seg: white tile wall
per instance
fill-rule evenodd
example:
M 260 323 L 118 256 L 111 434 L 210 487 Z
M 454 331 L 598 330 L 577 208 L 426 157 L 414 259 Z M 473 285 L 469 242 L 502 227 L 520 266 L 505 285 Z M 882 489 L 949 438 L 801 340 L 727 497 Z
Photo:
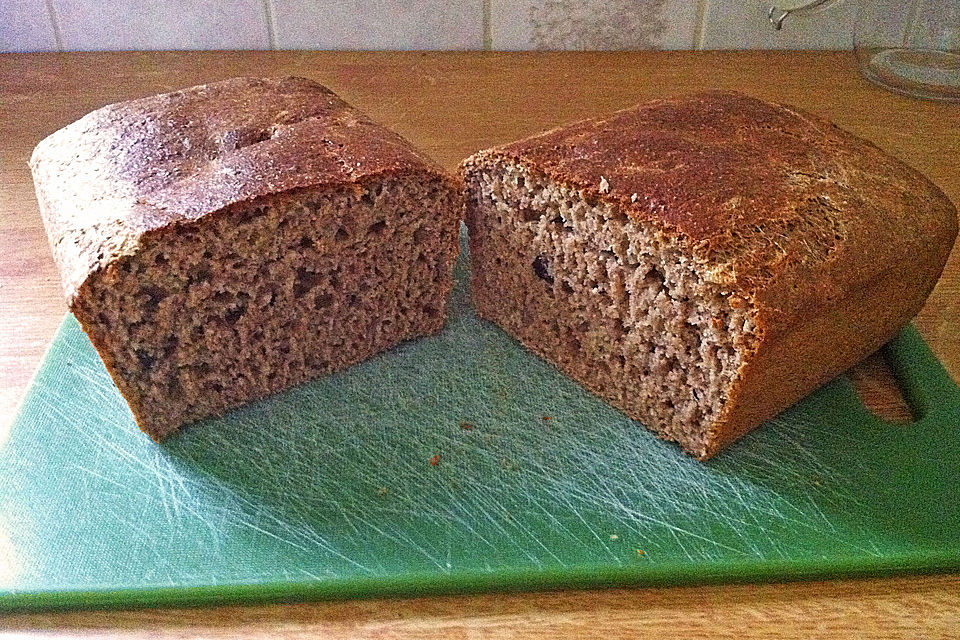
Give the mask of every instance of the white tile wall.
M 58 46 L 52 20 L 48 12 L 45 0 L 0 0 L 0 51 L 44 51 L 57 50 Z
M 114 0 L 107 2 L 100 0 L 53 0 L 64 48 L 68 50 L 189 49 L 266 49 L 270 47 L 265 10 L 261 0 Z
M 0 51 L 131 49 L 252 49 L 275 48 L 308 49 L 564 49 L 812 48 L 849 49 L 856 2 L 839 0 L 838 6 L 809 17 L 788 19 L 782 31 L 774 31 L 766 19 L 768 0 L 237 0 L 0 0 Z M 778 0 L 794 7 L 802 0 Z
M 697 17 L 697 3 L 692 0 L 491 0 L 491 46 L 497 50 L 551 49 L 593 50 L 604 49 L 688 49 L 693 48 Z
M 411 0 L 404 2 L 385 0 L 269 0 L 275 28 L 277 49 L 481 49 L 483 8 L 481 0 Z
M 783 27 L 779 32 L 773 29 L 767 16 L 768 7 L 772 4 L 789 8 L 804 4 L 796 0 L 707 0 L 703 20 L 702 38 L 699 48 L 708 49 L 848 49 L 852 47 L 852 27 L 855 15 L 854 2 L 850 0 L 842 0 L 828 8 L 803 17 L 790 16 L 783 22 Z

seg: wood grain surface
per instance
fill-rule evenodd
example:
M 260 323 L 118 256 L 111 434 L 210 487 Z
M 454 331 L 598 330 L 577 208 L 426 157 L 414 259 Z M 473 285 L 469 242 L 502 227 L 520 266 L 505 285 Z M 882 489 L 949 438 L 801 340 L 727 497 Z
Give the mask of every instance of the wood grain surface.
M 742 640 L 747 639 L 947 638 L 956 639 L 960 628 L 960 610 L 957 606 L 960 576 L 899 579 L 652 589 L 620 589 L 523 594 L 498 594 L 423 598 L 200 609 L 84 612 L 14 616 L 0 620 L 0 628 L 13 632 L 29 631 L 44 637 L 92 637 L 132 639 L 201 638 L 284 638 L 435 640 L 486 638 L 522 638 L 526 640 L 653 638 L 664 639 L 721 638 Z
M 710 88 L 734 89 L 807 108 L 870 140 L 927 174 L 956 202 L 960 202 L 960 106 L 914 100 L 880 90 L 859 77 L 851 54 L 761 52 L 483 53 L 145 52 L 141 53 L 0 54 L 0 442 L 49 341 L 66 311 L 40 219 L 26 162 L 39 139 L 102 104 L 238 75 L 303 75 L 323 82 L 380 122 L 401 133 L 448 168 L 476 150 L 583 117 L 605 114 L 650 98 Z M 34 614 L 0 618 L 0 633 L 32 631 L 50 637 L 329 637 L 339 638 L 608 637 L 834 637 L 845 632 L 861 637 L 957 637 L 960 632 L 960 575 L 784 584 L 471 596 L 235 608 Z M 960 377 L 960 266 L 955 250 L 946 272 L 915 323 L 956 381 Z M 910 415 L 882 358 L 876 355 L 851 373 L 866 404 L 887 417 L 907 419 Z

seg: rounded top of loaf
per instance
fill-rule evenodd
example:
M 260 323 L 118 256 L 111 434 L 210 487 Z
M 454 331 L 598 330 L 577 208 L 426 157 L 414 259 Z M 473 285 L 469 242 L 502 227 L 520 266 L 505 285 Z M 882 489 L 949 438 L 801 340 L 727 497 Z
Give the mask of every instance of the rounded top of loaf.
M 943 266 L 957 233 L 957 211 L 944 194 L 924 176 L 871 144 L 818 117 L 794 108 L 727 91 L 713 91 L 641 104 L 601 119 L 588 119 L 479 153 L 464 162 L 464 167 L 499 159 L 516 162 L 581 192 L 589 200 L 616 205 L 633 220 L 660 228 L 666 236 L 685 244 L 704 278 L 747 296 L 764 309 L 765 315 L 794 316 L 801 310 L 845 295 L 886 266 L 904 259 Z
M 382 176 L 422 171 L 444 176 L 442 170 L 398 135 L 374 123 L 325 87 L 305 78 L 237 78 L 105 106 L 50 135 L 38 144 L 30 160 L 40 205 L 69 301 L 90 274 L 121 256 L 135 252 L 141 236 L 150 231 L 192 221 L 235 204 L 278 193 L 321 186 L 359 185 Z

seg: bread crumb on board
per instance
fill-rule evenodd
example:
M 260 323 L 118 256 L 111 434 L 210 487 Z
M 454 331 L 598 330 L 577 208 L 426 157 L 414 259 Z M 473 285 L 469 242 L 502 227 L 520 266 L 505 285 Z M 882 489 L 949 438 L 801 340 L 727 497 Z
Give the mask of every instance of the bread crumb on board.
M 500 463 L 501 469 L 516 471 L 521 469 L 520 465 L 506 457 L 502 457 Z

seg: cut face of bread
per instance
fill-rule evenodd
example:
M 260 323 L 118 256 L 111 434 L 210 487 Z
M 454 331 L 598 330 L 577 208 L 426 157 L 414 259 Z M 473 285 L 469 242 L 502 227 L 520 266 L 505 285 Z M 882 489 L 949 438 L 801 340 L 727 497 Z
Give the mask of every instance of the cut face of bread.
M 563 372 L 668 439 L 679 442 L 688 452 L 703 456 L 711 426 L 719 416 L 746 353 L 756 346 L 753 310 L 744 302 L 703 279 L 678 243 L 653 228 L 631 220 L 614 204 L 587 201 L 583 194 L 513 162 L 497 161 L 467 173 L 473 296 L 480 315 L 493 320 L 535 352 L 558 366 Z
M 456 241 L 447 214 L 456 207 L 456 198 L 445 181 L 416 178 L 392 178 L 349 189 L 319 190 L 278 196 L 236 206 L 207 218 L 203 225 L 187 225 L 148 235 L 139 252 L 121 259 L 89 279 L 74 309 L 137 416 L 138 425 L 160 439 L 178 426 L 361 361 L 404 340 L 441 329 Z

